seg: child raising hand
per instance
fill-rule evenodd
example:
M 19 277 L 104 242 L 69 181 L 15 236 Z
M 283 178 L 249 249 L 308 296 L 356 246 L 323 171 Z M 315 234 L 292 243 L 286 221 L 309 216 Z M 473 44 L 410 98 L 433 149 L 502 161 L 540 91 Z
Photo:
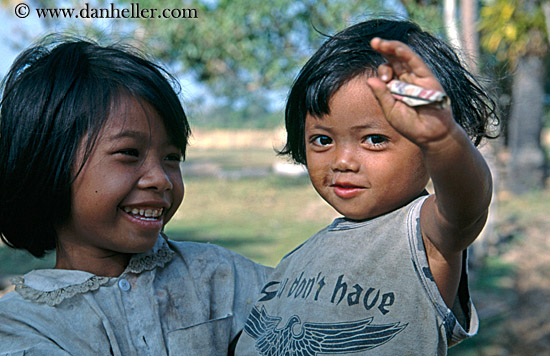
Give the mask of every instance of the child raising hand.
M 44 43 L 27 50 L 18 57 L 4 81 L 0 117 L 0 236 L 8 246 L 24 249 L 39 257 L 49 250 L 56 250 L 55 268 L 31 271 L 15 281 L 15 290 L 0 299 L 0 355 L 224 355 L 242 328 L 250 307 L 249 298 L 255 297 L 266 277 L 266 269 L 232 252 L 213 245 L 168 240 L 161 232 L 182 202 L 184 192 L 180 164 L 185 155 L 190 130 L 185 113 L 171 83 L 174 79 L 159 67 L 127 48 L 102 46 L 84 40 L 64 39 L 60 42 Z
M 394 98 L 385 84 L 394 77 L 404 81 L 430 89 L 443 90 L 440 84 L 419 56 L 407 46 L 397 41 L 385 41 L 375 37 L 371 42 L 372 47 L 384 55 L 388 60 L 388 64 L 383 64 L 379 67 L 378 76 L 366 79 L 377 98 L 388 122 L 396 131 L 418 146 L 422 155 L 423 163 L 433 182 L 435 193 L 428 198 L 421 209 L 420 222 L 424 244 L 433 277 L 446 304 L 452 306 L 458 287 L 461 269 L 461 254 L 475 239 L 484 226 L 488 212 L 492 189 L 491 175 L 488 167 L 480 153 L 470 141 L 464 130 L 453 120 L 452 112 L 449 106 L 441 108 L 431 105 L 411 107 Z
M 312 184 L 321 197 L 343 216 L 313 236 L 283 259 L 270 277 L 248 319 L 237 347 L 238 355 L 345 355 L 445 355 L 448 347 L 476 333 L 478 326 L 477 314 L 470 300 L 467 281 L 467 248 L 484 227 L 492 190 L 491 176 L 488 167 L 472 142 L 479 143 L 494 112 L 493 104 L 447 45 L 410 22 L 389 20 L 371 20 L 350 27 L 328 39 L 302 69 L 290 92 L 286 109 L 287 143 L 282 153 L 307 166 Z M 416 85 L 432 92 L 417 99 L 437 97 L 437 101 L 418 106 L 407 97 L 409 90 L 393 90 L 397 86 Z M 436 193 L 430 195 L 424 190 L 431 177 Z

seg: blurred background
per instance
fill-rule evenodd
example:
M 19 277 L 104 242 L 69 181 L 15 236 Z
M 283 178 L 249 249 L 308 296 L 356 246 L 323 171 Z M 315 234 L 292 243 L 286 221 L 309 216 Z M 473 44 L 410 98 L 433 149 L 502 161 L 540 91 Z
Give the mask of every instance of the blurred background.
M 256 0 L 104 1 L 0 0 L 0 75 L 4 76 L 18 53 L 44 35 L 53 32 L 67 32 L 94 39 L 104 44 L 121 41 L 140 48 L 177 77 L 181 87 L 180 94 L 194 133 L 183 169 L 186 192 L 185 201 L 166 229 L 170 238 L 216 243 L 243 254 L 258 262 L 274 266 L 283 256 L 338 216 L 310 187 L 305 169 L 275 155 L 284 142 L 283 111 L 286 95 L 300 68 L 326 37 L 357 22 L 381 15 L 409 18 L 453 44 L 472 71 L 478 74 L 498 103 L 502 122 L 499 139 L 484 142 L 480 148 L 492 167 L 496 187 L 487 228 L 471 248 L 471 285 L 473 298 L 481 319 L 480 335 L 451 349 L 449 355 L 547 355 L 550 351 L 550 194 L 548 186 L 548 157 L 550 150 L 549 85 L 550 1 L 534 0 L 361 0 L 274 0 L 269 2 Z M 38 260 L 27 253 L 0 246 L 0 295 L 10 290 L 9 279 L 35 268 L 53 267 L 54 255 Z M 143 9 L 159 9 L 154 19 Z M 135 18 L 109 18 L 123 15 L 123 9 Z

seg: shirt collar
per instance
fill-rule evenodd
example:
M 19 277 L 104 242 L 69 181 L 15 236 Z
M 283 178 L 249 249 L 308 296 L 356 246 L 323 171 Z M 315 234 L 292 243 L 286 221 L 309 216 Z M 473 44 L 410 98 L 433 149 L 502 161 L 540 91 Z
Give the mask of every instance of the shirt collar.
M 14 278 L 13 282 L 15 289 L 23 298 L 52 306 L 59 304 L 64 300 L 73 296 L 95 290 L 104 285 L 114 278 L 98 276 L 88 272 L 76 270 L 48 269 L 31 271 L 23 276 Z M 164 236 L 160 236 L 152 249 L 144 253 L 133 255 L 130 260 L 123 274 L 130 273 L 138 274 L 158 267 L 162 267 L 172 259 L 175 252 L 171 250 Z

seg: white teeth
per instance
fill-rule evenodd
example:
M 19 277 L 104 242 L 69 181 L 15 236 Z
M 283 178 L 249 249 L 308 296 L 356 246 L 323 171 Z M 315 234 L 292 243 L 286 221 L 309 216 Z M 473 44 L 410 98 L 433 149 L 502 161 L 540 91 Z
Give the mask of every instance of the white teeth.
M 163 208 L 157 209 L 147 208 L 149 209 L 139 208 L 140 209 L 136 208 L 123 207 L 123 209 L 126 213 L 130 214 L 144 217 L 149 218 L 157 218 L 162 215 L 162 213 L 164 209 Z

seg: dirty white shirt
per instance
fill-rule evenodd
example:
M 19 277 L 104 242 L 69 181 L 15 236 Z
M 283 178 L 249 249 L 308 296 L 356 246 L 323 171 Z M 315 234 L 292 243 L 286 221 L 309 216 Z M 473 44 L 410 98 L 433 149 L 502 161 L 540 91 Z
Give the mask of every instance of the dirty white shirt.
M 151 251 L 133 256 L 124 273 L 117 278 L 103 277 L 80 271 L 50 269 L 32 271 L 15 281 L 17 291 L 9 293 L 0 299 L 0 355 L 49 355 L 156 355 L 225 355 L 231 342 L 240 331 L 266 277 L 269 269 L 221 247 L 208 244 L 168 241 L 160 237 Z
M 448 347 L 474 335 L 478 329 L 478 317 L 469 295 L 466 253 L 463 254 L 463 269 L 454 307 L 448 308 L 443 300 L 430 270 L 420 228 L 420 212 L 425 196 L 399 209 L 378 217 L 361 221 L 338 218 L 329 226 L 316 234 L 284 258 L 269 277 L 248 319 L 235 351 L 238 356 L 313 355 L 388 356 L 446 356 Z

